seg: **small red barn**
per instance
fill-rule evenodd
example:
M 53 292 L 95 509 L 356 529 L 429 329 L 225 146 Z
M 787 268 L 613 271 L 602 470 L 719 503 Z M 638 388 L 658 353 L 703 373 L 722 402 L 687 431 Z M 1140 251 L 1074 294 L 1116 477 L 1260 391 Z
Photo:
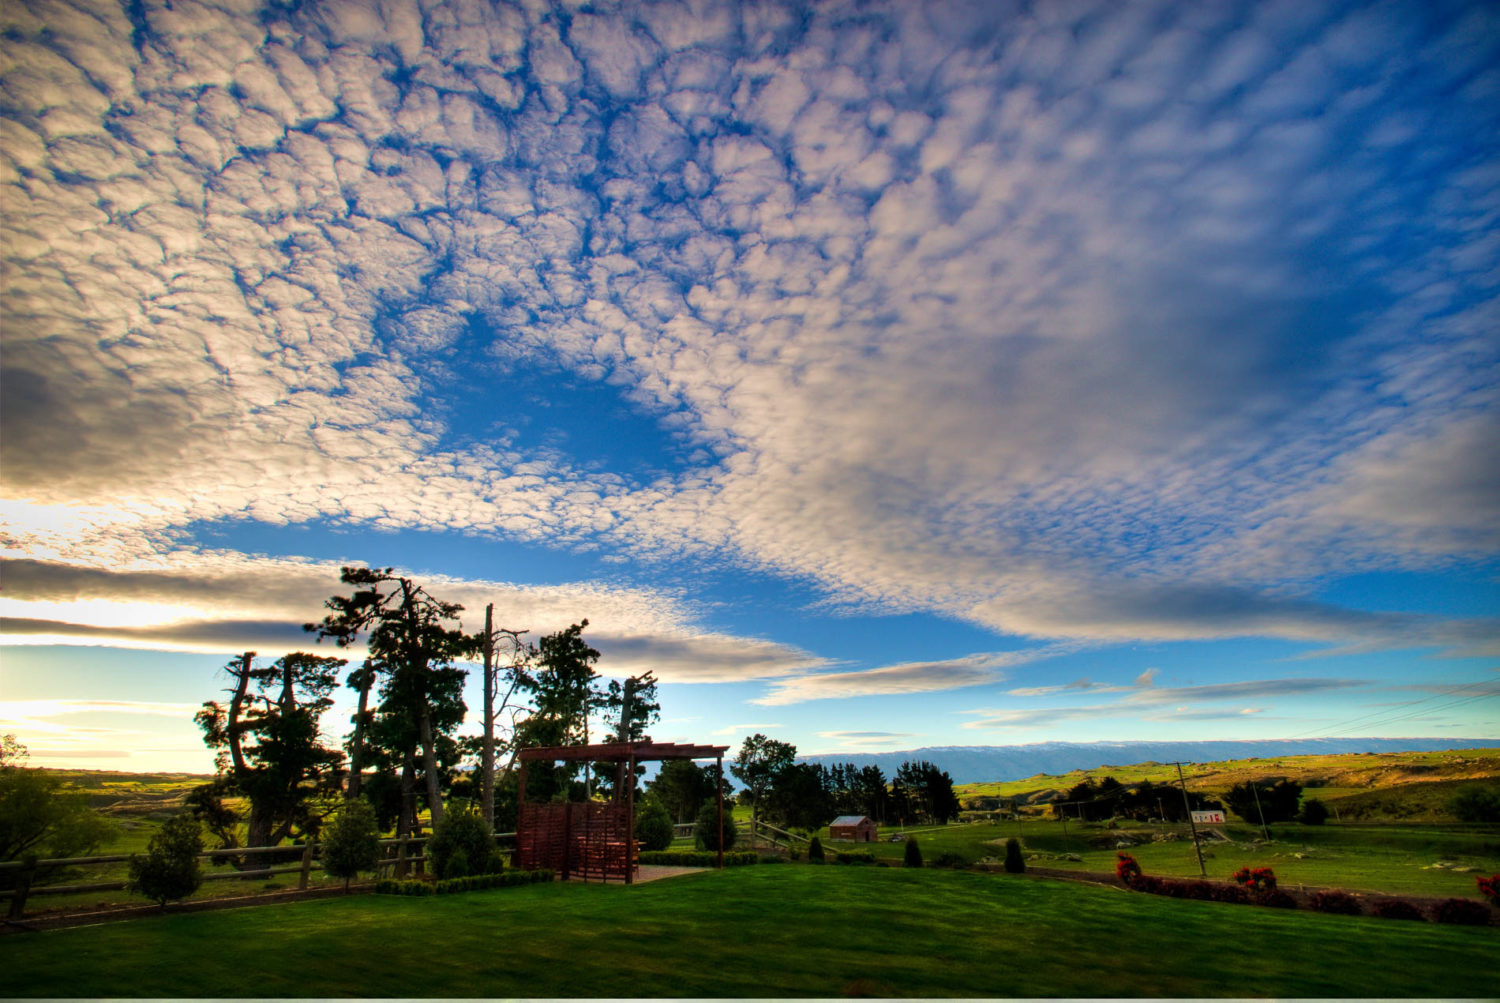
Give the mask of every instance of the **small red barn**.
M 847 815 L 836 818 L 830 825 L 830 839 L 860 842 L 875 842 L 878 835 L 878 824 L 866 816 Z

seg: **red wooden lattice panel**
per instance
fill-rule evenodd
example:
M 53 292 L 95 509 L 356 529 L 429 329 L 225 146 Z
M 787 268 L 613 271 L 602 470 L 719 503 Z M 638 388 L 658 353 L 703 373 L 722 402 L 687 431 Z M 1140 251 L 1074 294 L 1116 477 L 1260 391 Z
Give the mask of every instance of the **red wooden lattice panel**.
M 518 865 L 524 869 L 550 868 L 565 878 L 575 874 L 588 877 L 625 879 L 629 821 L 627 806 L 618 802 L 524 805 L 525 824 L 518 827 L 517 839 Z M 632 869 L 639 861 L 631 860 Z

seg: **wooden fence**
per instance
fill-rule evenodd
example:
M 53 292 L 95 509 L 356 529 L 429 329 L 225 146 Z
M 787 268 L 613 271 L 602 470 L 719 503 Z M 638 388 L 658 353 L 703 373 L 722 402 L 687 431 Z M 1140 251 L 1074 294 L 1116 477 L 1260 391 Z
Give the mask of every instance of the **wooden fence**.
M 128 862 L 132 854 L 116 854 L 86 857 L 0 861 L 0 880 L 13 886 L 0 889 L 0 899 L 10 899 L 7 918 L 13 921 L 22 918 L 28 899 L 43 896 L 126 890 L 128 882 L 121 880 L 67 884 L 36 884 L 37 880 L 61 868 L 81 866 L 98 866 Z M 267 867 L 203 873 L 203 882 L 273 876 L 294 873 L 299 874 L 299 889 L 308 889 L 311 871 L 324 869 L 319 859 L 320 845 L 314 841 L 303 844 L 271 847 L 249 847 L 205 851 L 197 859 L 210 863 L 227 858 L 247 858 L 267 855 L 296 856 L 298 861 L 278 866 L 272 860 Z M 376 876 L 406 877 L 413 866 L 421 874 L 427 859 L 424 851 L 428 836 L 380 839 L 381 857 L 376 868 Z M 496 843 L 515 839 L 515 833 L 495 834 Z

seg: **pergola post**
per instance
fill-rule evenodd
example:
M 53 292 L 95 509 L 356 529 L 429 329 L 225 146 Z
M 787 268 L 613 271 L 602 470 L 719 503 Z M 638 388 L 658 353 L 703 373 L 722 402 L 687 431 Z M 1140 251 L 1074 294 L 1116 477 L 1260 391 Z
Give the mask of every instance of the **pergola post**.
M 723 869 L 724 865 L 723 783 L 722 754 L 716 760 L 717 827 L 717 869 Z
M 624 868 L 625 875 L 624 879 L 626 884 L 633 884 L 634 858 L 635 854 L 634 821 L 635 760 L 633 754 L 628 754 L 626 760 L 627 823 L 626 840 L 626 856 Z

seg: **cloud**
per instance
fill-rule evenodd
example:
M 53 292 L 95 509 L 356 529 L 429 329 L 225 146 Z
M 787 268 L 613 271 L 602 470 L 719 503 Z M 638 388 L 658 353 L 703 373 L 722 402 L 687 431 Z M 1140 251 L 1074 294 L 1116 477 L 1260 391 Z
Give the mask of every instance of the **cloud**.
M 1354 569 L 1444 568 L 1500 548 L 1493 442 L 1497 360 L 1493 237 L 1481 223 L 1500 192 L 1484 142 L 1500 125 L 1484 71 L 1499 55 L 1494 11 L 1435 12 L 1420 4 L 1205 10 L 1194 4 L 987 10 L 900 2 L 847 11 L 629 5 L 559 19 L 521 5 L 389 7 L 340 0 L 249 14 L 190 1 L 132 7 L 83 1 L 12 12 L 0 124 L 7 337 L 0 435 L 10 553 L 100 569 L 169 552 L 206 524 L 245 522 L 442 530 L 647 558 L 709 559 L 813 581 L 833 600 L 867 609 L 932 611 L 1020 637 L 1098 642 L 1264 636 L 1313 643 L 1485 650 L 1495 624 L 1342 609 L 1315 599 L 1321 577 Z M 549 366 L 621 400 L 675 458 L 651 475 L 613 456 L 598 462 L 522 433 L 570 419 L 528 411 L 505 392 L 518 372 Z M 775 693 L 901 692 L 978 673 L 893 666 L 861 681 L 826 673 Z M 763 648 L 748 657 L 768 676 L 812 668 L 803 652 Z M 699 639 L 711 661 L 734 673 L 729 641 Z M 658 650 L 686 676 L 695 652 Z M 622 654 L 647 643 L 619 629 Z
M 790 704 L 810 700 L 942 691 L 996 682 L 1003 677 L 1003 668 L 1047 656 L 1043 651 L 977 654 L 950 660 L 905 663 L 861 670 L 815 674 L 774 681 L 768 694 L 751 702 L 770 706 Z
M 8 643 L 70 643 L 231 654 L 253 649 L 265 657 L 317 647 L 316 637 L 302 626 L 321 617 L 324 599 L 348 591 L 338 580 L 339 565 L 246 557 L 232 554 L 178 552 L 166 566 L 113 570 L 25 559 L 0 561 L 7 593 L 0 600 L 0 636 Z M 698 626 L 699 611 L 679 598 L 660 591 L 591 584 L 531 586 L 409 573 L 445 600 L 463 605 L 466 628 L 476 630 L 486 604 L 495 604 L 498 624 L 530 631 L 533 638 L 589 618 L 589 640 L 601 653 L 599 672 L 616 677 L 652 670 L 661 682 L 728 682 L 787 676 L 819 668 L 824 660 L 794 647 L 762 639 L 717 633 Z
M 1260 720 L 1267 707 L 1203 708 L 1194 705 L 1296 697 L 1360 688 L 1370 685 L 1367 680 L 1317 677 L 1292 677 L 1177 687 L 1142 686 L 1117 688 L 1128 693 L 1125 697 L 1107 703 L 1037 708 L 985 708 L 961 712 L 974 718 L 960 726 L 972 730 L 1009 729 L 1035 729 L 1068 722 L 1129 717 L 1152 720 L 1225 720 L 1254 715 Z

